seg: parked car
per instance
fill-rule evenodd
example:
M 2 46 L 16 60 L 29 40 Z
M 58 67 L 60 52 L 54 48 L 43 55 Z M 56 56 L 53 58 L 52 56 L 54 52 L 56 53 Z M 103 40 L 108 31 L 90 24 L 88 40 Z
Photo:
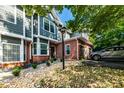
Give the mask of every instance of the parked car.
M 104 49 L 103 50 L 91 53 L 91 58 L 94 60 L 109 59 L 113 59 L 124 60 L 124 46 L 117 46 L 115 47 L 111 47 Z

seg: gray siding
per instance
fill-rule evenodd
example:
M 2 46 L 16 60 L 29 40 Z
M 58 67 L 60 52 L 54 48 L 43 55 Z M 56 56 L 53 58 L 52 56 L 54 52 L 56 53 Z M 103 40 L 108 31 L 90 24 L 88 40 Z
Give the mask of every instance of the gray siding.
M 2 11 L 4 12 L 3 15 L 7 15 L 6 18 L 7 16 L 6 20 L 2 19 L 2 16 L 0 22 L 1 22 L 0 26 L 4 29 L 6 30 L 4 31 L 6 31 L 20 35 L 23 35 L 23 12 L 22 11 L 18 9 L 18 8 L 17 6 L 16 13 L 16 17 L 17 15 L 16 20 L 16 24 L 8 22 L 7 20 L 11 21 L 15 19 L 13 19 L 14 17 L 14 15 L 9 15 L 9 13 L 4 13 L 9 11 Z M 15 9 L 14 7 L 13 9 Z
M 40 17 L 40 35 L 41 35 L 52 38 L 53 39 L 57 40 L 57 27 L 55 25 L 55 32 L 53 33 L 49 31 L 44 30 L 43 25 L 43 17 Z M 50 21 L 51 21 L 53 20 L 46 18 Z
M 15 8 L 11 6 L 10 7 L 11 9 L 6 11 L 6 9 L 9 9 L 5 7 L 9 7 L 7 6 L 0 6 L 0 13 L 2 9 L 3 10 L 5 10 L 1 13 L 3 14 L 0 14 L 0 28 L 1 28 L 5 31 L 19 35 L 23 35 L 22 36 L 24 35 L 23 30 L 23 22 L 24 24 L 23 20 L 24 22 L 23 18 L 24 20 L 23 15 L 23 10 L 20 6 L 16 6 L 16 19 L 14 18 L 15 16 L 15 11 L 14 13 L 15 9 Z M 25 37 L 31 38 L 32 37 L 31 26 L 31 16 L 26 16 L 25 21 L 25 25 L 24 23 L 25 29 Z M 8 12 L 11 11 L 10 13 Z

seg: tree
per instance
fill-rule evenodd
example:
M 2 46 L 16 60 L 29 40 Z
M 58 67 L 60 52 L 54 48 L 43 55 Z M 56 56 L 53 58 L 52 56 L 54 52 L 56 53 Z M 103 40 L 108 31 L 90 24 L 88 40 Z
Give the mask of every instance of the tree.
M 54 8 L 61 13 L 63 9 L 63 6 L 59 5 L 58 6 L 48 5 L 50 6 L 46 5 L 22 5 L 22 6 L 25 10 L 27 15 L 31 16 L 32 14 L 33 16 L 33 12 L 34 12 L 42 16 L 45 16 L 52 11 L 53 7 Z
M 50 13 L 53 8 L 54 8 L 61 13 L 64 7 L 70 9 L 74 17 L 74 19 L 67 22 L 67 27 L 73 31 L 73 32 L 77 31 L 79 32 L 85 29 L 89 32 L 90 32 L 90 38 L 96 48 L 101 47 L 105 47 L 119 44 L 123 42 L 123 37 L 122 39 L 123 34 L 122 34 L 124 30 L 123 26 L 124 26 L 123 20 L 124 16 L 124 6 L 110 5 L 109 6 L 105 5 L 86 5 L 80 6 L 82 5 L 78 5 L 72 6 L 74 5 L 60 6 L 52 6 L 34 5 L 26 5 L 21 7 L 25 8 L 26 12 L 28 15 L 32 15 L 34 10 L 37 14 L 44 16 L 45 16 L 49 13 Z

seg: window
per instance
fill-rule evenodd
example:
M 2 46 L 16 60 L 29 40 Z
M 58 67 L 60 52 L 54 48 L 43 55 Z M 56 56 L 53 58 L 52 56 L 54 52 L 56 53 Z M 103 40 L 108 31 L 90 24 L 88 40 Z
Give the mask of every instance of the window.
M 108 48 L 106 49 L 104 50 L 106 51 L 113 51 L 113 48 Z
M 7 44 L 3 44 L 3 62 L 8 61 L 20 61 L 20 45 Z
M 50 25 L 50 30 L 53 34 L 54 32 L 54 24 L 52 22 Z
M 66 45 L 65 49 L 66 47 L 66 55 L 69 55 L 71 51 L 70 46 L 71 45 Z
M 0 8 L 0 20 L 2 20 L 6 21 L 10 23 L 16 24 L 16 6 L 14 5 L 1 5 Z
M 40 45 L 40 54 L 47 54 L 48 44 L 42 43 Z
M 25 19 L 26 19 L 25 22 L 25 33 L 26 37 L 27 37 L 31 38 L 31 34 L 32 36 L 31 31 L 31 16 L 26 16 Z
M 33 54 L 37 54 L 37 43 L 33 43 Z
M 39 15 L 35 14 L 33 16 L 33 33 L 37 35 L 38 33 L 38 16 Z
M 44 20 L 44 29 L 48 31 L 49 31 L 49 21 L 45 19 Z

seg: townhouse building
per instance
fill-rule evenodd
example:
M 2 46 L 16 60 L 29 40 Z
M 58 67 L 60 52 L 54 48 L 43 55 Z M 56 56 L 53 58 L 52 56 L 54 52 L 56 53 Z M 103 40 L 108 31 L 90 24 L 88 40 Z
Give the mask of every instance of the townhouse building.
M 51 58 L 61 59 L 62 58 L 61 39 L 61 32 L 60 32 L 58 27 L 55 23 L 56 21 L 63 25 L 57 14 L 55 10 L 54 10 L 45 17 L 34 13 L 35 14 L 31 16 L 27 16 L 24 9 L 20 6 L 10 5 L 6 5 L 8 6 L 0 6 L 0 64 L 1 68 L 2 66 L 10 68 L 15 66 L 17 65 L 21 65 L 30 64 L 31 59 L 34 62 L 43 62 L 48 60 Z M 85 33 L 73 33 L 69 30 L 68 29 L 64 35 L 65 45 L 65 58 L 69 60 L 75 59 L 73 60 L 78 60 L 82 58 L 88 58 L 90 50 L 92 46 L 88 39 L 88 35 Z

